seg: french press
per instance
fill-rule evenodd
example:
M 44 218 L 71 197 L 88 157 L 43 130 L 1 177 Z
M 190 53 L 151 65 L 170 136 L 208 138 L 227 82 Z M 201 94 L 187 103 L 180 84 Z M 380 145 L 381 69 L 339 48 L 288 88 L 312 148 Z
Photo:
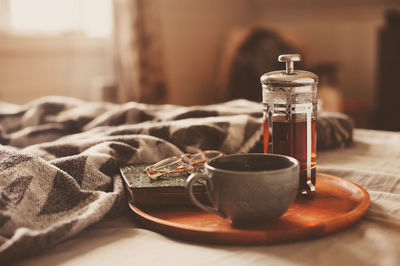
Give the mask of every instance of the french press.
M 269 72 L 261 76 L 263 99 L 264 135 L 264 153 L 268 152 L 286 155 L 296 158 L 300 164 L 300 169 L 299 196 L 312 196 L 315 190 L 316 180 L 316 131 L 317 109 L 317 92 L 318 76 L 311 72 L 294 69 L 294 62 L 301 61 L 301 56 L 297 54 L 285 54 L 279 56 L 278 62 L 286 62 L 286 70 L 281 70 Z

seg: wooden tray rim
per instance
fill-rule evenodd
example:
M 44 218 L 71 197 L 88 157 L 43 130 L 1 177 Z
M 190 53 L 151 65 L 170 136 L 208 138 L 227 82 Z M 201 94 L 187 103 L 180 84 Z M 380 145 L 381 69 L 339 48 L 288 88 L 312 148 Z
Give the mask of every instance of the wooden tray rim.
M 187 237 L 182 238 L 180 232 L 185 232 L 192 236 L 199 235 L 216 234 L 223 237 L 232 235 L 232 232 L 220 231 L 213 229 L 206 229 L 199 230 L 192 225 L 178 223 L 159 218 L 147 213 L 128 201 L 130 209 L 132 210 L 139 222 L 150 229 L 175 238 L 179 238 L 193 242 L 202 242 L 218 244 L 240 245 L 265 244 L 300 241 L 309 239 L 311 238 L 304 239 L 301 237 L 291 237 L 291 232 L 297 229 L 285 229 L 286 235 L 289 237 L 282 237 L 280 241 L 271 241 L 267 239 L 259 239 L 252 241 L 244 241 L 239 243 L 227 242 L 221 239 L 216 240 L 215 237 L 211 237 L 211 241 L 203 237 L 199 239 L 191 239 Z M 318 172 L 318 177 L 330 178 L 347 183 L 361 191 L 363 195 L 363 199 L 355 208 L 348 212 L 332 218 L 324 222 L 325 230 L 321 235 L 316 229 L 322 225 L 318 224 L 303 229 L 304 234 L 311 232 L 315 233 L 314 238 L 334 233 L 344 229 L 352 225 L 361 219 L 366 213 L 370 204 L 370 197 L 368 192 L 361 186 L 351 181 L 332 175 Z M 249 229 L 251 230 L 245 230 L 248 236 L 254 234 L 258 235 L 264 233 L 268 233 L 266 231 Z M 232 228 L 232 230 L 239 233 L 243 233 L 243 229 L 238 229 Z M 350 218 L 351 222 L 347 222 Z

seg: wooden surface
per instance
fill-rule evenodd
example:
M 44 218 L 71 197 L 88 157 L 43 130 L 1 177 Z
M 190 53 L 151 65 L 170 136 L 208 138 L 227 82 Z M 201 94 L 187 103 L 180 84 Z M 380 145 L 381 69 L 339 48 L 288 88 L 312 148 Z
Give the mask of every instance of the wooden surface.
M 264 225 L 246 229 L 233 228 L 229 221 L 213 214 L 205 212 L 195 207 L 179 208 L 139 208 L 130 203 L 130 207 L 138 221 L 146 227 L 150 229 L 172 237 L 195 242 L 202 242 L 218 244 L 240 244 L 244 245 L 259 244 L 266 244 L 304 240 L 318 237 L 336 232 L 349 226 L 361 218 L 366 212 L 370 202 L 369 195 L 362 187 L 338 177 L 317 172 L 317 190 L 314 199 L 296 200 L 287 211 L 278 219 Z

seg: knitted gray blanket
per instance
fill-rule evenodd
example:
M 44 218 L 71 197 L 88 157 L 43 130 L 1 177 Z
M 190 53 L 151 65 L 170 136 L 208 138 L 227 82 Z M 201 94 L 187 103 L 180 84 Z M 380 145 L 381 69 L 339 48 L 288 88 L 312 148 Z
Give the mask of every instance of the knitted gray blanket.
M 220 150 L 226 153 L 252 152 L 262 152 L 262 109 L 260 104 L 244 100 L 237 100 L 221 104 L 189 107 L 169 105 L 151 105 L 132 102 L 120 105 L 107 103 L 93 103 L 65 97 L 44 97 L 24 105 L 0 104 L 0 264 L 35 254 L 53 245 L 78 233 L 90 225 L 108 217 L 120 215 L 126 211 L 127 202 L 119 172 L 119 167 L 129 164 L 144 163 L 153 163 L 166 157 L 188 152 L 210 149 Z M 352 138 L 352 122 L 346 115 L 321 115 L 318 128 L 318 148 L 338 147 L 350 143 Z

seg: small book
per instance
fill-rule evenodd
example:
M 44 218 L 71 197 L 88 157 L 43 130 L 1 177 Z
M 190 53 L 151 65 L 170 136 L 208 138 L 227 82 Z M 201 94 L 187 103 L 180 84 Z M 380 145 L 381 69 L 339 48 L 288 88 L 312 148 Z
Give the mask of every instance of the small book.
M 186 180 L 190 173 L 186 172 L 175 173 L 159 177 L 154 180 L 150 179 L 146 174 L 145 169 L 148 165 L 144 164 L 132 165 L 121 168 L 120 171 L 124 181 L 129 201 L 134 204 L 140 206 L 158 207 L 169 206 L 182 206 L 191 205 L 190 199 L 186 193 L 185 186 Z M 198 200 L 205 202 L 208 201 L 206 190 L 206 184 L 201 182 L 197 182 L 192 188 Z

